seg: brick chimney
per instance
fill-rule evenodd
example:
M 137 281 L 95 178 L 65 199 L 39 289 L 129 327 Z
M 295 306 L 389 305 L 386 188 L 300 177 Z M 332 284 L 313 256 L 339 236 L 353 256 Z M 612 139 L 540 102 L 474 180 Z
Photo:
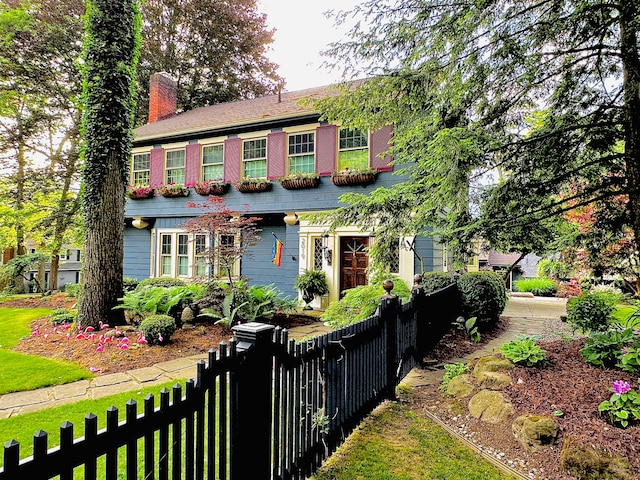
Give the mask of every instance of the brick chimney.
M 150 81 L 149 104 L 149 116 L 148 123 L 151 123 L 168 118 L 176 114 L 177 104 L 177 82 L 170 77 L 168 73 L 163 72 L 151 74 Z

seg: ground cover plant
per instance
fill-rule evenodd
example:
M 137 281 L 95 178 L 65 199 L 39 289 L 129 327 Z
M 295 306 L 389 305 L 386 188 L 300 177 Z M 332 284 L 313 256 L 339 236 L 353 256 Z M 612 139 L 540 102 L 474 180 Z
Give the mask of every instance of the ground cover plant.
M 36 319 L 50 314 L 52 310 L 45 308 L 24 309 L 16 308 L 0 308 L 0 363 L 2 367 L 0 371 L 0 394 L 17 391 L 27 390 L 64 383 L 91 377 L 92 375 L 88 370 L 68 361 L 49 359 L 40 356 L 26 355 L 11 350 L 20 342 L 20 338 L 31 336 L 30 323 Z

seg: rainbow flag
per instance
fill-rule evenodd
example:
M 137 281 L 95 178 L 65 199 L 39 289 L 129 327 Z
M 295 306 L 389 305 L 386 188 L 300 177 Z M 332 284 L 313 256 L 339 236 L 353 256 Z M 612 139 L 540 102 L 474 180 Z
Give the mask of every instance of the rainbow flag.
M 281 265 L 282 256 L 283 244 L 273 233 L 272 259 L 272 263 L 277 266 Z

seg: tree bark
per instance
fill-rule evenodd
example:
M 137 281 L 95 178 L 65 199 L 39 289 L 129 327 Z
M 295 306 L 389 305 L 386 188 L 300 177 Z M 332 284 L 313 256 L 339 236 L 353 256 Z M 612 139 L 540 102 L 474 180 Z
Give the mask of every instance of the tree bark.
M 634 26 L 638 14 L 637 1 L 621 2 L 620 11 L 620 23 L 621 53 L 623 72 L 624 104 L 625 148 L 624 154 L 629 201 L 628 205 L 636 246 L 636 250 L 640 239 L 640 96 L 640 62 L 637 45 L 637 31 Z
M 121 309 L 112 309 L 123 295 L 124 221 L 124 186 L 118 161 L 113 154 L 109 158 L 108 174 L 103 183 L 100 204 L 92 205 L 85 205 L 85 209 L 90 208 L 95 218 L 92 228 L 87 228 L 85 232 L 85 253 L 83 267 L 83 294 L 80 306 L 79 318 L 83 327 L 91 326 L 98 327 L 100 322 L 115 325 L 125 324 L 124 313 Z

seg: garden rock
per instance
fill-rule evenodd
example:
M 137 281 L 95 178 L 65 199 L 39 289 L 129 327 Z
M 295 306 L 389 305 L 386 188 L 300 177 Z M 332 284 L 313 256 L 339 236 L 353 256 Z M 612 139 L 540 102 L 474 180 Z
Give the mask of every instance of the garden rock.
M 628 463 L 622 458 L 612 456 L 605 452 L 588 445 L 584 445 L 574 439 L 565 439 L 560 457 L 560 462 L 561 468 L 569 474 L 582 480 L 630 480 L 632 477 Z
M 490 371 L 488 372 L 479 372 L 476 376 L 478 384 L 481 388 L 492 390 L 502 390 L 508 387 L 511 383 L 511 378 L 508 374 L 501 372 L 496 372 Z
M 551 417 L 535 415 L 522 415 L 515 419 L 512 425 L 513 434 L 518 441 L 527 449 L 532 452 L 535 452 L 543 446 L 552 444 L 556 439 L 558 431 L 558 426 Z
M 485 372 L 502 372 L 511 370 L 514 368 L 514 364 L 508 359 L 493 355 L 479 358 L 474 368 L 473 374 L 477 379 L 479 375 Z
M 490 390 L 482 390 L 475 395 L 471 399 L 468 406 L 470 414 L 481 421 L 494 424 L 504 422 L 509 416 L 514 414 L 514 408 L 512 404 L 506 400 L 504 396 L 499 392 Z
M 455 377 L 450 380 L 447 386 L 446 395 L 451 396 L 457 398 L 463 398 L 469 396 L 473 391 L 475 387 L 473 377 L 468 374 L 463 374 Z

